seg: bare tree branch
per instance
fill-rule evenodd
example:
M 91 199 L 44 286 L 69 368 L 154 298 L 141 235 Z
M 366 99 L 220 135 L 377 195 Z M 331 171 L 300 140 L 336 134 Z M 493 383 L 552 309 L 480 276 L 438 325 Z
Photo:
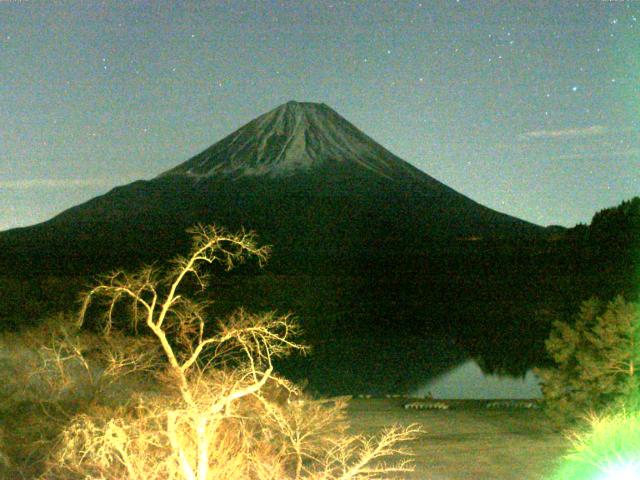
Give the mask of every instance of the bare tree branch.
M 397 444 L 414 438 L 420 432 L 415 426 L 388 429 L 376 440 L 347 434 L 344 413 L 346 401 L 336 401 L 332 406 L 303 397 L 297 386 L 275 374 L 273 360 L 294 352 L 305 353 L 307 348 L 295 340 L 301 330 L 291 315 L 278 315 L 273 312 L 252 315 L 241 308 L 219 324 L 214 334 L 206 335 L 208 303 L 188 298 L 183 284 L 188 275 L 203 289 L 208 284 L 203 265 L 217 263 L 228 270 L 252 255 L 262 265 L 270 250 L 258 246 L 253 232 L 229 233 L 216 227 L 198 225 L 191 230 L 194 239 L 189 256 L 176 258 L 170 271 L 148 266 L 135 273 L 113 272 L 85 294 L 79 314 L 79 326 L 85 321 L 93 299 L 101 299 L 105 308 L 102 329 L 106 339 L 116 336 L 121 305 L 129 307 L 131 328 L 137 332 L 140 323 L 147 327 L 156 346 L 154 351 L 161 351 L 166 368 L 157 375 L 163 389 L 161 393 L 140 395 L 134 405 L 115 411 L 111 418 L 102 414 L 79 416 L 65 431 L 49 465 L 52 475 L 62 472 L 78 478 L 166 480 L 208 480 L 215 477 L 230 480 L 341 480 L 381 478 L 384 474 L 410 471 L 408 459 L 387 465 L 379 460 L 407 455 Z M 105 341 L 103 377 L 120 376 L 155 365 L 156 355 L 147 356 L 142 348 L 118 352 L 116 344 Z M 64 365 L 67 354 L 84 360 L 82 349 L 71 344 L 71 349 L 56 351 L 53 356 Z

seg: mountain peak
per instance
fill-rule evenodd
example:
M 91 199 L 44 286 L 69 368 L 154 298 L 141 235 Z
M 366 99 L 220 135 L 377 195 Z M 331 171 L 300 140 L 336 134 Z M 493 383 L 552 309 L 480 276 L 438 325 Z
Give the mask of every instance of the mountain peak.
M 301 112 L 307 111 L 307 112 L 327 110 L 333 111 L 329 106 L 324 103 L 312 102 L 304 102 L 293 100 L 291 100 L 273 109 L 276 111 L 281 109 L 285 110 Z
M 302 102 L 294 100 L 290 100 L 275 109 L 286 108 L 314 108 L 321 107 L 328 108 L 326 104 L 322 103 L 312 102 Z
M 271 176 L 284 176 L 332 164 L 345 164 L 358 167 L 388 178 L 411 176 L 415 175 L 414 168 L 385 149 L 324 103 L 300 102 L 292 100 L 258 117 L 197 155 L 160 176 L 180 175 L 196 177 L 264 175 Z

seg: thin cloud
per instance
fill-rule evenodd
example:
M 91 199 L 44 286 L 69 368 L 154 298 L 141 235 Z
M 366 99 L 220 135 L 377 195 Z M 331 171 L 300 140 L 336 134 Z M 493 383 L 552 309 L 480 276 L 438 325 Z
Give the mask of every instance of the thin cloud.
M 640 148 L 631 148 L 627 150 L 617 151 L 608 151 L 592 153 L 583 153 L 569 154 L 553 156 L 552 158 L 556 160 L 582 160 L 599 159 L 622 158 L 640 156 Z
M 132 181 L 132 179 L 123 180 L 119 181 L 113 178 L 100 178 L 78 179 L 63 179 L 42 178 L 38 179 L 28 179 L 6 180 L 0 180 L 0 188 L 5 189 L 23 190 L 34 189 L 58 189 L 81 188 L 110 187 L 115 185 Z
M 524 141 L 529 140 L 567 138 L 578 138 L 605 135 L 611 131 L 608 127 L 600 125 L 589 126 L 591 127 L 579 128 L 575 128 L 555 130 L 541 130 L 526 132 L 519 135 L 517 139 Z

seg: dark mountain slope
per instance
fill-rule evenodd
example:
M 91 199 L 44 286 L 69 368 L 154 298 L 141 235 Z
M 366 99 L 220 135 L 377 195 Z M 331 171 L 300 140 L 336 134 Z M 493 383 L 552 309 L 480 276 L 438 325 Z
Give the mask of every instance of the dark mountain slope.
M 157 259 L 175 253 L 185 242 L 184 229 L 197 222 L 214 223 L 233 229 L 242 226 L 256 230 L 265 241 L 274 245 L 274 266 L 324 265 L 329 258 L 351 258 L 357 263 L 376 257 L 414 255 L 427 250 L 436 243 L 447 243 L 466 238 L 528 238 L 544 236 L 544 229 L 485 207 L 458 193 L 390 153 L 324 104 L 289 102 L 257 118 L 198 155 L 149 181 L 140 181 L 114 189 L 108 193 L 66 211 L 41 225 L 0 233 L 0 245 L 7 254 L 0 256 L 0 265 L 13 270 L 29 260 L 31 270 L 93 270 Z
M 39 225 L 0 233 L 0 275 L 99 273 L 115 267 L 134 268 L 141 262 L 158 262 L 188 250 L 188 238 L 184 231 L 196 222 L 217 224 L 233 230 L 243 227 L 256 230 L 262 242 L 274 246 L 267 274 L 218 278 L 213 290 L 218 309 L 242 305 L 251 310 L 290 310 L 299 315 L 314 355 L 279 366 L 294 378 L 308 377 L 312 388 L 337 393 L 406 391 L 463 360 L 470 348 L 477 355 L 494 354 L 494 362 L 520 373 L 540 356 L 539 344 L 545 325 L 537 325 L 530 313 L 544 303 L 545 291 L 557 291 L 555 278 L 549 278 L 546 290 L 539 288 L 548 230 L 482 206 L 396 157 L 325 105 L 290 102 L 259 117 L 187 161 L 149 181 L 137 181 L 72 208 Z

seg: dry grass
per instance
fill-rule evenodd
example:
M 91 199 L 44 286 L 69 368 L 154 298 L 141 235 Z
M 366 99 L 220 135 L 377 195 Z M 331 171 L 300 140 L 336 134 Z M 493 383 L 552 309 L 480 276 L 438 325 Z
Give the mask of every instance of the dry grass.
M 501 480 L 536 480 L 548 478 L 557 462 L 570 446 L 570 442 L 562 434 L 555 431 L 543 412 L 539 410 L 504 410 L 483 408 L 481 402 L 465 401 L 451 402 L 450 410 L 404 410 L 402 399 L 355 399 L 350 402 L 347 412 L 352 432 L 368 435 L 391 423 L 406 425 L 417 423 L 424 432 L 419 438 L 407 444 L 415 455 L 415 471 L 408 474 L 406 478 L 420 480 L 478 480 L 482 479 Z

